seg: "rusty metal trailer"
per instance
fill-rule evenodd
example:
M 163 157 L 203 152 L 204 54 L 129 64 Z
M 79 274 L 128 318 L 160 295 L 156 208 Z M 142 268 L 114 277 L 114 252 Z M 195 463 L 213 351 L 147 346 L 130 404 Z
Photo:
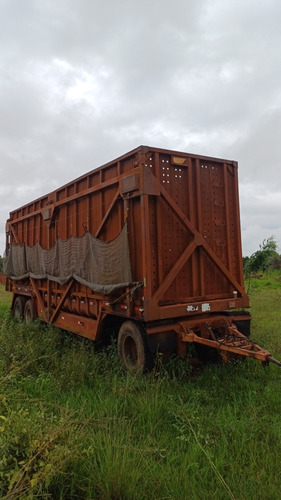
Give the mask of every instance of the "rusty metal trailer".
M 158 351 L 175 352 L 185 357 L 188 342 L 206 348 L 213 347 L 226 359 L 233 354 L 255 358 L 265 363 L 272 361 L 271 354 L 249 340 L 250 314 L 244 310 L 250 304 L 244 288 L 243 276 L 238 189 L 237 162 L 144 146 L 140 147 L 80 177 L 58 189 L 10 213 L 6 226 L 6 289 L 13 292 L 12 307 L 15 315 L 29 321 L 39 316 L 41 320 L 94 340 L 102 339 L 109 331 L 115 331 L 118 336 L 118 353 L 128 369 L 142 369 L 150 364 L 154 353 Z

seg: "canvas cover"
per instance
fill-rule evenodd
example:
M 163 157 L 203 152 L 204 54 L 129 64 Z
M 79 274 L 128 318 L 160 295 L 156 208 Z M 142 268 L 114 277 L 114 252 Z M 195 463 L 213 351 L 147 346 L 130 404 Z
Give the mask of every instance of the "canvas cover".
M 117 238 L 109 242 L 102 241 L 94 237 L 88 232 L 81 237 L 71 237 L 66 240 L 58 239 L 52 248 L 45 250 L 37 243 L 32 247 L 25 244 L 17 245 L 12 244 L 8 254 L 4 261 L 4 271 L 6 276 L 14 280 L 20 280 L 30 277 L 37 279 L 47 279 L 57 282 L 62 285 L 66 283 L 72 278 L 89 287 L 95 292 L 108 294 L 117 289 L 132 285 L 127 228 L 127 222 Z

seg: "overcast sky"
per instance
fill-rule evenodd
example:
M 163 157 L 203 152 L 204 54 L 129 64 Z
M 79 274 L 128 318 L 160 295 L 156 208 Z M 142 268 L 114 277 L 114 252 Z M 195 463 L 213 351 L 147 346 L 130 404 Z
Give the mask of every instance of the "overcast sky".
M 237 160 L 239 165 L 240 200 L 243 254 L 249 255 L 256 251 L 264 238 L 275 235 L 281 253 L 281 176 L 280 172 L 281 122 L 281 0 L 172 0 L 0 0 L 0 255 L 5 251 L 5 223 L 10 211 L 111 160 L 142 144 Z

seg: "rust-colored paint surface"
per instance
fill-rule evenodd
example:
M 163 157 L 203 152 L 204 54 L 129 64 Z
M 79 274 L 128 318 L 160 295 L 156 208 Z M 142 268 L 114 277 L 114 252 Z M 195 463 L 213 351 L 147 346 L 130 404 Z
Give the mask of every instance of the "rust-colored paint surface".
M 11 212 L 7 225 L 7 248 L 13 243 L 25 243 L 32 247 L 37 241 L 44 249 L 49 249 L 55 242 L 57 238 L 66 239 L 73 235 L 81 236 L 87 231 L 105 241 L 113 240 L 120 232 L 125 221 L 128 220 L 130 255 L 133 281 L 144 283 L 131 295 L 131 290 L 121 290 L 119 296 L 110 297 L 99 295 L 73 280 L 64 286 L 45 280 L 29 280 L 25 282 L 14 282 L 7 279 L 7 288 L 15 293 L 22 293 L 33 296 L 36 302 L 39 315 L 45 320 L 94 339 L 99 335 L 102 320 L 109 315 L 139 319 L 149 322 L 194 318 L 198 315 L 209 315 L 216 312 L 248 306 L 248 298 L 244 290 L 241 246 L 237 162 L 142 146 L 121 157 L 84 175 L 49 194 Z

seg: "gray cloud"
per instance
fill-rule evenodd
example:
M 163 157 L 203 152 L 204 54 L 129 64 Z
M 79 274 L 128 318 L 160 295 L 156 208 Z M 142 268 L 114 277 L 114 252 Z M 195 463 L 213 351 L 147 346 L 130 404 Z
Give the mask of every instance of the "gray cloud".
M 0 37 L 0 223 L 3 229 L 0 233 L 0 254 L 4 248 L 4 225 L 9 211 L 110 160 L 141 144 L 184 150 L 196 153 L 239 160 L 243 249 L 245 255 L 254 252 L 263 239 L 274 233 L 281 242 L 281 226 L 278 215 L 280 211 L 279 141 L 281 98 L 280 85 L 281 69 L 279 61 L 281 4 L 276 0 L 258 4 L 252 0 L 199 0 L 195 2 L 190 0 L 141 0 L 104 0 L 61 0 L 55 4 L 50 0 L 3 0 L 1 4 Z

